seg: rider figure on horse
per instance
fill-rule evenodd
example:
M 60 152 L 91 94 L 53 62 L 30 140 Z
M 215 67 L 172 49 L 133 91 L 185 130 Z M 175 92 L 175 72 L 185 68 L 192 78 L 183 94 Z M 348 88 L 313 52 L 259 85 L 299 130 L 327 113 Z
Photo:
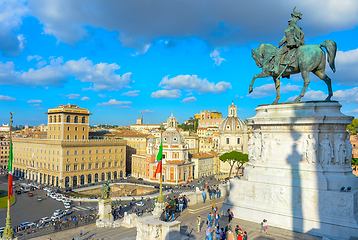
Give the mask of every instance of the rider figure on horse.
M 274 59 L 273 69 L 271 70 L 272 74 L 276 76 L 280 74 L 279 70 L 279 66 L 281 61 L 282 56 L 286 53 L 290 51 L 291 55 L 292 54 L 294 50 L 301 46 L 305 44 L 304 35 L 302 28 L 297 25 L 297 23 L 301 18 L 302 20 L 302 16 L 301 12 L 298 12 L 294 10 L 297 8 L 294 8 L 292 13 L 291 14 L 292 18 L 288 20 L 289 25 L 286 29 L 285 31 L 285 35 L 281 40 L 278 46 L 279 49 L 277 50 L 275 54 Z M 289 65 L 289 62 L 285 63 Z

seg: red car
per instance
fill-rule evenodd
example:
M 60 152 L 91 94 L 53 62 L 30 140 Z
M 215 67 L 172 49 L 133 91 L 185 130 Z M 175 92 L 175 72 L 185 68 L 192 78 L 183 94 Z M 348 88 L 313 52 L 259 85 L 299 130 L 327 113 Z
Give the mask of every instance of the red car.
M 35 195 L 31 192 L 29 192 L 28 195 L 30 197 L 34 196 Z

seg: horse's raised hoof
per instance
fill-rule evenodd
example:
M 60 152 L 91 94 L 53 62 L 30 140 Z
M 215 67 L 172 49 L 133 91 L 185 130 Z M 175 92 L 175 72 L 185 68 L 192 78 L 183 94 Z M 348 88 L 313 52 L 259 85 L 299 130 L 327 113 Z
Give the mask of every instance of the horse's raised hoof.
M 250 93 L 254 92 L 253 91 L 253 89 L 250 85 L 249 92 Z
M 299 97 L 298 97 L 293 101 L 296 103 L 300 102 L 301 98 Z

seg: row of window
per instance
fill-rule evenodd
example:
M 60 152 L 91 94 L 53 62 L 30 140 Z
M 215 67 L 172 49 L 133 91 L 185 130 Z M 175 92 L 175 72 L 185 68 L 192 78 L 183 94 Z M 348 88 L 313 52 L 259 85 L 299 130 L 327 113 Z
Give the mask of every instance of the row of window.
M 51 123 L 61 122 L 61 115 L 56 116 L 58 117 L 54 116 L 49 116 L 49 118 L 48 122 Z M 74 123 L 78 123 L 79 121 L 79 117 L 77 116 L 75 116 L 74 119 Z M 71 122 L 71 117 L 69 116 L 66 117 L 66 122 L 69 123 Z M 85 123 L 85 117 L 82 117 L 80 120 L 83 123 Z
M 74 131 L 78 131 L 78 127 L 76 127 L 78 126 L 74 127 Z M 70 131 L 71 127 L 67 127 L 67 131 Z M 82 127 L 82 131 L 85 131 L 86 128 L 84 127 Z M 53 128 L 54 132 L 56 130 L 56 126 L 54 126 Z M 51 125 L 49 128 L 50 132 L 52 129 Z M 58 127 L 58 130 L 61 130 L 61 127 Z
M 74 150 L 73 153 L 73 155 L 77 155 L 79 151 L 78 150 Z M 69 149 L 66 153 L 66 155 L 71 155 L 71 151 Z M 94 152 L 91 150 L 92 149 L 88 150 L 88 154 L 92 154 Z M 82 155 L 86 154 L 86 150 L 82 150 Z M 102 152 L 103 154 L 106 153 L 106 149 L 102 149 Z M 96 149 L 95 152 L 97 154 L 99 154 L 99 149 Z M 115 150 L 114 148 L 114 153 L 117 153 L 118 151 L 117 147 Z M 108 153 L 112 153 L 112 149 L 108 149 Z M 121 148 L 121 153 L 123 153 L 123 148 Z
M 96 160 L 98 161 L 99 160 L 99 156 L 96 156 Z M 104 156 L 101 158 L 104 160 L 107 158 Z M 112 156 L 109 156 L 108 159 L 111 160 L 112 158 Z M 85 157 L 82 157 L 82 161 L 85 161 Z M 89 157 L 89 161 L 92 161 L 92 157 Z M 115 159 L 118 159 L 118 157 L 119 156 L 115 155 Z M 74 158 L 75 162 L 77 162 L 77 158 Z M 121 155 L 121 159 L 123 159 L 123 155 Z M 68 158 L 67 161 L 68 162 L 71 160 Z
M 82 170 L 86 170 L 86 168 L 85 164 L 73 164 L 73 171 Z M 89 163 L 87 166 L 87 170 L 93 169 L 92 168 L 93 165 L 95 169 L 98 169 L 100 165 L 100 163 L 94 163 L 92 166 L 92 163 Z M 108 168 L 115 167 L 119 166 L 118 165 L 118 162 L 114 162 L 113 166 L 112 167 L 112 162 L 108 162 L 107 165 Z M 71 164 L 67 164 L 65 168 L 65 171 L 71 171 Z M 101 163 L 101 168 L 106 168 L 106 163 L 104 162 Z M 120 163 L 120 167 L 123 167 L 124 162 L 122 160 Z
M 74 135 L 74 139 L 76 140 L 81 138 L 78 137 L 78 135 Z M 66 137 L 67 141 L 68 140 L 70 139 L 70 135 L 68 134 Z M 50 133 L 49 135 L 49 139 L 52 139 L 52 137 Z M 54 133 L 53 138 L 54 139 L 56 139 L 56 135 Z M 60 136 L 60 135 L 59 133 L 57 139 L 61 139 Z M 85 139 L 85 135 L 82 135 L 82 139 Z

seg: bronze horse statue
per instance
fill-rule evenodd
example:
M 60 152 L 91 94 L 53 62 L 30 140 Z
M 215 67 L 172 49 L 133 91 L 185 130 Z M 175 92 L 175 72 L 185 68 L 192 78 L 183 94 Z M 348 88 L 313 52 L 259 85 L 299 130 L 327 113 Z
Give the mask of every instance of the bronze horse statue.
M 296 51 L 296 62 L 295 66 L 286 66 L 281 64 L 279 68 L 280 75 L 274 76 L 270 72 L 272 65 L 270 64 L 270 60 L 277 49 L 276 47 L 270 44 L 262 44 L 254 50 L 252 50 L 252 56 L 259 68 L 262 68 L 262 72 L 254 76 L 250 84 L 249 93 L 253 92 L 253 85 L 256 79 L 256 78 L 273 77 L 276 89 L 276 98 L 273 104 L 276 104 L 280 98 L 280 76 L 288 77 L 293 74 L 301 73 L 304 83 L 303 88 L 301 92 L 294 102 L 299 102 L 304 95 L 310 82 L 309 77 L 309 73 L 312 72 L 326 83 L 328 88 L 328 96 L 324 101 L 330 101 L 333 95 L 331 83 L 331 79 L 325 74 L 326 59 L 326 55 L 321 47 L 323 47 L 327 50 L 328 58 L 327 60 L 333 72 L 335 72 L 335 60 L 337 49 L 336 43 L 332 40 L 327 40 L 317 45 L 304 45 L 299 47 Z

